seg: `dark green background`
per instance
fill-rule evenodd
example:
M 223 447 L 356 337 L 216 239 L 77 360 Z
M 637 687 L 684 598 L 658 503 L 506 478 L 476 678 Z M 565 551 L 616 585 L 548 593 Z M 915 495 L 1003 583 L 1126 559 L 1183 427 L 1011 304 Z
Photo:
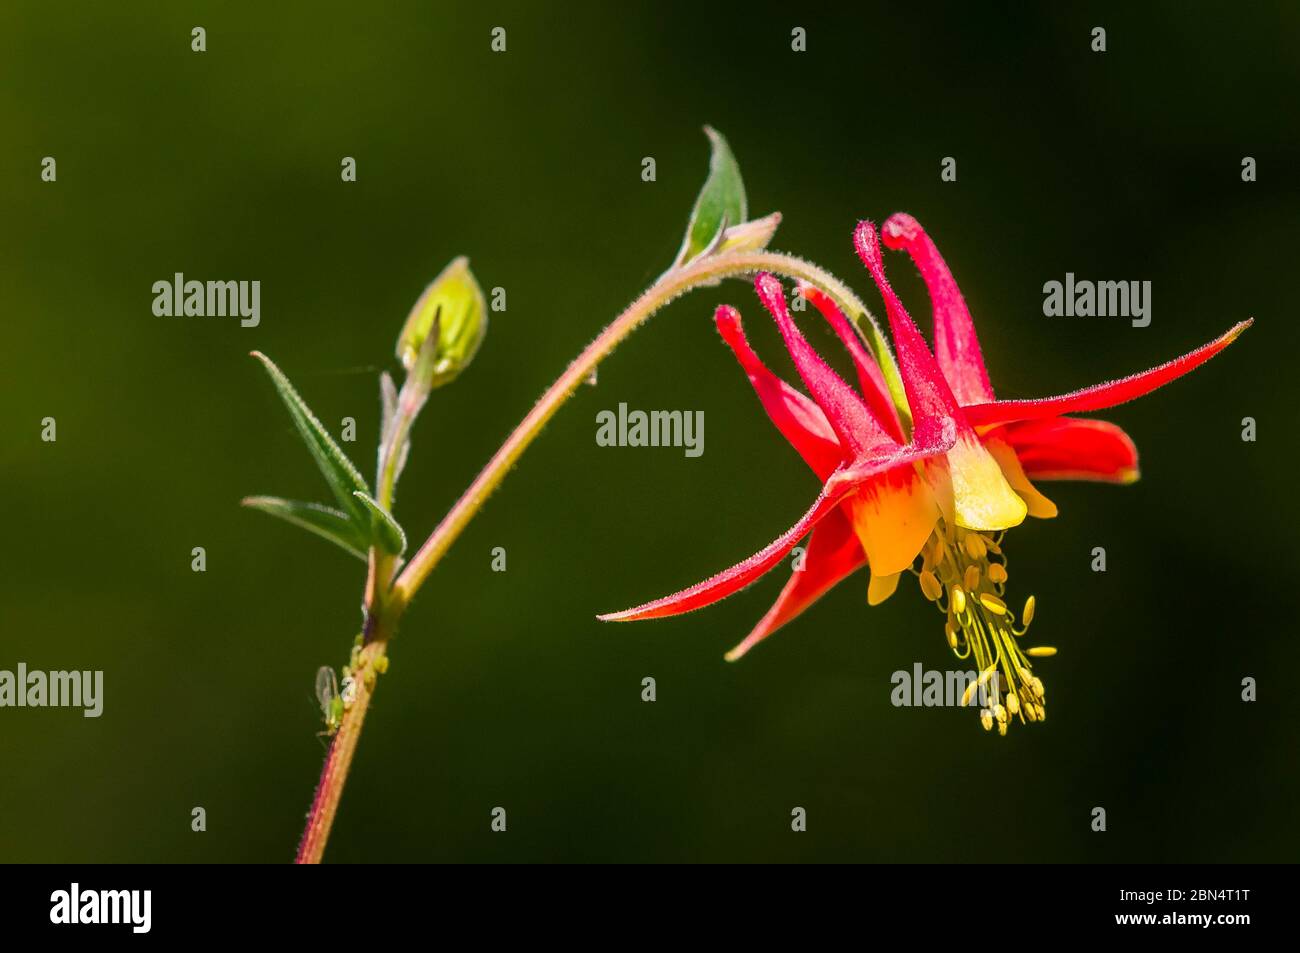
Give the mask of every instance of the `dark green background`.
M 398 503 L 398 518 L 421 539 L 563 365 L 672 260 L 707 162 L 703 122 L 725 131 L 742 165 L 753 213 L 784 212 L 776 247 L 816 260 L 879 304 L 849 244 L 855 220 L 908 209 L 934 233 L 973 307 L 996 388 L 1004 398 L 1061 392 L 1165 361 L 1253 314 L 1257 326 L 1209 367 L 1140 403 L 1110 412 L 1141 448 L 1144 479 L 1134 486 L 1048 485 L 1062 516 L 1011 533 L 1012 596 L 1038 594 L 1037 638 L 1061 648 L 1041 669 L 1050 697 L 1048 722 L 988 737 L 968 711 L 890 707 L 892 671 L 951 666 L 936 614 L 907 583 L 885 607 L 866 609 L 864 576 L 854 577 L 739 665 L 721 659 L 776 597 L 784 570 L 725 603 L 682 619 L 614 627 L 593 618 L 699 580 L 762 546 L 806 509 L 816 482 L 770 426 L 708 318 L 721 300 L 741 306 L 758 349 L 781 371 L 791 367 L 748 287 L 737 281 L 675 303 L 601 368 L 599 381 L 564 409 L 435 573 L 406 619 L 372 710 L 327 857 L 333 860 L 1292 860 L 1296 859 L 1296 320 L 1292 290 L 1298 200 L 1296 10 L 1264 3 L 1243 14 L 1171 3 L 1146 10 L 909 12 L 901 4 L 858 5 L 841 19 L 795 6 L 458 4 L 31 4 L 0 8 L 0 354 L 0 509 L 6 538 L 0 582 L 0 667 L 105 669 L 105 712 L 97 721 L 70 710 L 0 710 L 0 860 L 289 860 L 322 758 L 311 686 L 317 665 L 341 663 L 358 624 L 362 566 L 328 545 L 236 505 L 247 492 L 323 499 L 325 490 L 249 349 L 275 357 L 326 422 L 358 418 L 354 458 L 373 471 L 377 380 L 410 303 L 449 258 L 465 252 L 484 286 L 509 289 L 475 365 L 425 410 Z M 1153 323 L 1042 317 L 1042 283 L 1065 274 L 1153 281 Z M 618 405 L 705 411 L 705 453 L 596 447 L 594 414 Z M 150 284 L 178 271 L 199 279 L 260 279 L 263 322 L 152 316 Z M 924 327 L 929 304 L 906 258 L 890 256 L 895 282 Z M 508 807 L 509 833 L 488 831 L 493 806 Z M 359 182 L 340 183 L 340 157 L 357 157 Z M 1089 51 L 1092 26 L 1108 27 L 1108 53 Z M 41 156 L 57 157 L 58 183 L 39 181 Z M 939 160 L 958 157 L 958 182 L 940 183 Z M 1240 702 L 1242 676 L 1259 679 L 1259 702 Z M 494 25 L 508 28 L 508 53 L 488 51 Z M 39 441 L 42 417 L 58 418 L 58 443 Z M 190 572 L 190 548 L 207 547 L 208 572 Z M 793 806 L 808 809 L 808 833 L 789 832 Z M 1240 181 L 1243 155 L 1258 158 L 1259 182 Z M 794 25 L 808 29 L 808 53 L 789 51 Z M 208 52 L 190 52 L 192 26 L 207 28 Z M 493 546 L 508 549 L 508 572 L 489 571 Z M 658 679 L 658 702 L 639 701 L 643 676 Z M 640 181 L 641 157 L 657 158 L 658 182 Z M 1096 545 L 1107 547 L 1109 572 L 1088 570 Z M 1109 831 L 1090 831 L 1092 807 L 1107 808 Z M 1258 443 L 1239 439 L 1245 415 L 1258 419 Z M 207 809 L 207 833 L 189 830 L 194 805 Z

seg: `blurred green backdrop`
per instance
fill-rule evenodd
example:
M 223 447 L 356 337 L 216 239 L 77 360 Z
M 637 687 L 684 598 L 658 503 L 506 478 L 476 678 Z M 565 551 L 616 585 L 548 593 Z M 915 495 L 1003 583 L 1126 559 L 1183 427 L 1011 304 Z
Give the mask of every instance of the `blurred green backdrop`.
M 1062 650 L 1041 668 L 1050 696 L 1048 723 L 987 737 L 971 712 L 890 707 L 892 671 L 951 666 L 936 614 L 907 583 L 885 607 L 865 608 L 865 574 L 846 583 L 739 665 L 721 659 L 776 597 L 784 570 L 715 608 L 676 620 L 612 627 L 593 618 L 698 581 L 762 546 L 802 513 L 817 487 L 771 426 L 709 321 L 717 302 L 741 306 L 758 349 L 781 371 L 791 367 L 748 287 L 739 281 L 682 299 L 631 340 L 557 418 L 430 580 L 393 645 L 327 857 L 330 861 L 1295 860 L 1295 538 L 1296 327 L 1290 283 L 1298 198 L 1296 9 L 1195 13 L 1185 6 L 913 14 L 896 4 L 861 4 L 843 15 L 764 5 L 198 3 L 63 7 L 20 1 L 0 8 L 0 198 L 4 373 L 0 377 L 0 503 L 7 537 L 0 583 L 0 667 L 104 669 L 105 712 L 0 709 L 0 860 L 281 861 L 290 859 L 323 755 L 311 687 L 317 665 L 341 663 L 358 624 L 362 566 L 326 544 L 236 505 L 247 492 L 324 499 L 319 478 L 249 349 L 275 357 L 334 432 L 345 415 L 360 423 L 353 458 L 371 472 L 378 412 L 376 380 L 411 302 L 452 255 L 467 253 L 482 284 L 509 291 L 475 365 L 424 412 L 397 513 L 421 539 L 564 364 L 671 261 L 707 163 L 706 121 L 725 132 L 741 162 L 754 214 L 785 213 L 775 246 L 821 262 L 879 307 L 848 240 L 855 220 L 908 209 L 934 233 L 975 314 L 995 385 L 1004 398 L 1061 392 L 1165 361 L 1253 314 L 1257 326 L 1209 367 L 1140 403 L 1110 412 L 1142 450 L 1143 480 L 1134 486 L 1048 485 L 1062 515 L 1011 534 L 1012 595 L 1038 594 L 1038 637 Z M 1042 317 L 1042 283 L 1065 275 L 1153 281 L 1153 323 Z M 594 415 L 623 401 L 634 408 L 704 410 L 706 453 L 596 447 Z M 179 270 L 193 278 L 261 280 L 262 322 L 153 316 L 151 284 Z M 907 259 L 891 255 L 894 282 L 924 325 L 929 304 Z M 508 808 L 509 833 L 490 833 L 489 811 Z M 790 833 L 791 807 L 808 809 L 808 833 Z M 941 157 L 958 158 L 958 182 L 940 183 Z M 507 27 L 507 53 L 489 52 L 489 30 Z M 357 158 L 359 181 L 340 183 L 341 157 Z M 1259 701 L 1240 702 L 1242 677 L 1259 679 Z M 1259 182 L 1240 181 L 1242 156 L 1258 159 Z M 58 183 L 39 181 L 44 155 L 58 159 Z M 207 573 L 190 572 L 191 547 L 207 548 Z M 58 442 L 40 442 L 42 417 L 57 417 Z M 1109 572 L 1089 571 L 1095 545 L 1107 547 Z M 508 572 L 489 571 L 492 547 L 507 548 Z M 790 52 L 792 27 L 808 30 L 808 52 Z M 1242 417 L 1258 419 L 1258 442 L 1241 442 Z M 1106 834 L 1089 830 L 1094 805 L 1108 810 Z M 193 26 L 207 29 L 207 53 L 190 52 Z M 1096 25 L 1108 29 L 1107 53 L 1088 49 Z M 658 702 L 639 700 L 644 676 L 657 678 Z M 190 831 L 192 807 L 207 809 L 207 833 Z M 643 156 L 656 157 L 657 182 L 640 181 Z

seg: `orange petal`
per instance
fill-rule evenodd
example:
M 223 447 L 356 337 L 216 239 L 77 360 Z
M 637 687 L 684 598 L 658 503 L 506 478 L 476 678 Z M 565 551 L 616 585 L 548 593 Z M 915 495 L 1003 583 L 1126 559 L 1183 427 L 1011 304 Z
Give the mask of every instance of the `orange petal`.
M 868 588 L 868 605 L 873 606 L 881 604 L 893 595 L 899 582 L 902 573 L 896 573 L 884 576 L 879 576 L 872 573 Z
M 889 576 L 909 567 L 930 535 L 941 513 L 931 491 L 912 465 L 889 470 L 870 480 L 845 502 L 868 560 L 873 576 Z

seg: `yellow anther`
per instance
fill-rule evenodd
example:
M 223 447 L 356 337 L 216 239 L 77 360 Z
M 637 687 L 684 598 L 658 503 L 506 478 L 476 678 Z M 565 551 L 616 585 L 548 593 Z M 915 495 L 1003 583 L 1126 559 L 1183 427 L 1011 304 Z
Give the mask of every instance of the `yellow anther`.
M 1008 726 L 1007 722 L 1003 721 L 998 723 L 998 731 L 1000 736 L 1005 736 L 1007 733 Z
M 1033 620 L 1036 604 L 1034 595 L 1030 595 L 1026 600 L 1022 615 L 1022 625 L 1027 628 Z
M 966 606 L 966 596 L 962 588 L 954 586 L 951 591 L 951 597 L 952 609 L 955 614 L 959 616 L 964 613 Z
M 1035 646 L 1027 649 L 1026 654 L 1032 657 L 1049 657 L 1054 656 L 1057 652 L 1056 647 L 1046 646 Z
M 992 665 L 985 669 L 976 680 L 968 685 L 963 694 L 960 706 L 964 707 L 968 705 L 974 693 L 990 679 L 996 671 L 996 665 Z
M 997 721 L 1005 723 L 1007 720 L 1007 710 L 1000 704 L 996 704 L 993 710 L 993 714 Z
M 969 565 L 965 571 L 963 580 L 965 587 L 968 591 L 973 591 L 977 589 L 980 578 L 980 571 L 978 567 L 974 565 Z
M 1018 698 L 1015 693 L 1009 693 L 1007 697 L 1007 709 L 1012 716 L 1018 714 L 1020 707 Z
M 387 672 L 389 665 L 389 658 L 385 655 L 381 655 L 374 660 L 373 664 L 374 670 L 380 674 L 383 674 Z
M 986 593 L 979 596 L 979 600 L 982 606 L 991 613 L 998 615 L 1004 615 L 1006 611 L 1005 603 L 995 595 Z
M 951 649 L 955 650 L 958 645 L 958 640 L 956 632 L 951 629 L 947 629 L 946 631 L 948 643 Z
M 988 577 L 993 584 L 1003 584 L 1007 581 L 1008 575 L 1006 569 L 1000 564 L 994 563 L 989 566 L 987 572 Z
M 1033 677 L 1029 683 L 1032 690 L 1038 699 L 1043 699 L 1045 695 L 1043 684 L 1039 678 Z
M 980 713 L 980 720 L 983 727 L 986 731 L 991 730 L 993 723 L 992 713 L 987 709 L 982 709 Z
M 933 572 L 926 570 L 921 573 L 919 580 L 921 589 L 926 598 L 931 601 L 937 601 L 941 596 L 943 591 L 943 587 Z
M 981 560 L 987 555 L 987 547 L 984 537 L 975 533 L 966 534 L 964 545 L 968 554 L 975 560 Z

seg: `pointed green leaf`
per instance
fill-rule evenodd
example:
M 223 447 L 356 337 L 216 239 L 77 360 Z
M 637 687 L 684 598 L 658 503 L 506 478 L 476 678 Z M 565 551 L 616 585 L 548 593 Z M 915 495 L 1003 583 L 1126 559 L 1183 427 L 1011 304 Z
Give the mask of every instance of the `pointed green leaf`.
M 397 412 L 398 400 L 398 393 L 392 376 L 385 370 L 380 376 L 381 404 L 381 444 L 386 442 L 390 428 Z
M 368 492 L 368 487 L 361 475 L 313 414 L 286 377 L 268 357 L 256 351 L 251 354 L 263 363 L 302 437 L 341 508 L 363 525 L 369 524 L 369 515 L 352 494 L 358 490 Z
M 343 512 L 318 504 L 301 502 L 272 497 L 256 496 L 241 500 L 242 505 L 277 517 L 333 542 L 362 560 L 367 560 L 368 541 L 359 534 L 356 526 Z
M 739 167 L 725 139 L 716 130 L 706 126 L 705 131 L 710 140 L 712 148 L 709 174 L 695 204 L 684 240 L 676 260 L 676 265 L 683 265 L 716 245 L 726 227 L 743 225 L 747 218 L 747 202 Z
M 380 438 L 377 448 L 377 485 L 383 485 L 383 469 L 394 425 L 397 418 L 399 395 L 392 377 L 385 370 L 380 377 L 381 409 L 381 421 Z M 396 483 L 406 462 L 406 457 L 410 447 L 409 435 L 404 441 L 404 445 L 399 452 L 394 471 L 393 482 Z
M 355 496 L 365 507 L 370 514 L 371 542 L 391 554 L 400 556 L 405 551 L 407 544 L 406 536 L 402 528 L 387 511 L 365 492 L 356 491 Z

